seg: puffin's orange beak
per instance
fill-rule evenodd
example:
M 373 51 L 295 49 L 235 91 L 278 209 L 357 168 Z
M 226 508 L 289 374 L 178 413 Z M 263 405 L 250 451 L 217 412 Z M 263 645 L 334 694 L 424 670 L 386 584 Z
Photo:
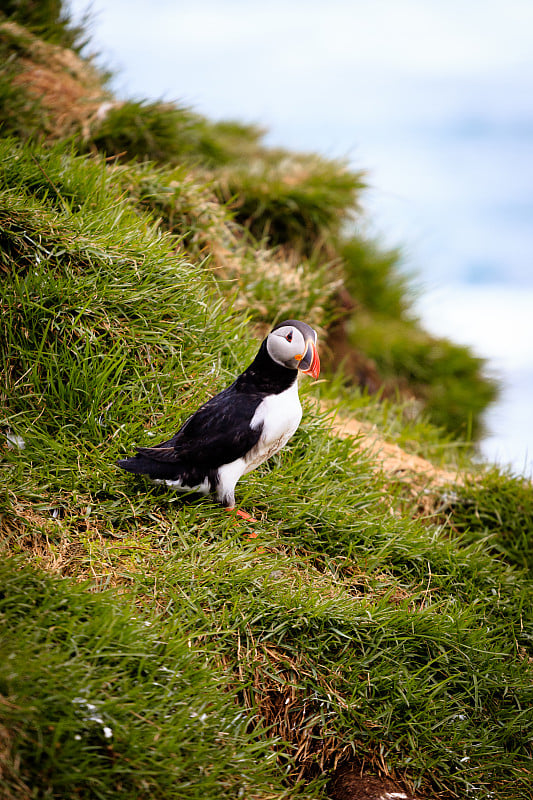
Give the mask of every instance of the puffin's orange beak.
M 320 371 L 320 361 L 317 349 L 314 341 L 308 340 L 306 351 L 299 364 L 299 369 L 305 374 L 310 374 L 316 379 L 318 378 Z

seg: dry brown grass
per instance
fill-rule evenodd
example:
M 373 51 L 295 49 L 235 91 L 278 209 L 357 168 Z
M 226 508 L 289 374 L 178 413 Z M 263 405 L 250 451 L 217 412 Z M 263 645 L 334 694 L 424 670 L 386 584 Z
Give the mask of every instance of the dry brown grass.
M 71 50 L 47 43 L 33 36 L 14 22 L 4 22 L 0 27 L 0 32 L 25 45 L 25 54 L 18 59 L 19 72 L 13 76 L 13 82 L 32 98 L 39 101 L 46 116 L 47 135 L 51 140 L 63 139 L 80 131 L 84 138 L 88 136 L 92 123 L 106 113 L 115 102 L 109 92 L 104 89 L 101 75 L 90 63 L 81 59 Z

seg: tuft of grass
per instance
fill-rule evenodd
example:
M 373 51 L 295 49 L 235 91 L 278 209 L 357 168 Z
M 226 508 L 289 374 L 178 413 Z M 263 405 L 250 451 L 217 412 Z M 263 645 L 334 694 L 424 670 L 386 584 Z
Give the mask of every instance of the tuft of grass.
M 350 293 L 367 311 L 397 319 L 405 319 L 411 310 L 413 295 L 413 279 L 401 268 L 402 252 L 397 248 L 386 250 L 376 241 L 360 236 L 353 236 L 341 242 L 339 249 L 339 253 L 343 263 L 343 273 L 345 286 Z
M 74 24 L 67 6 L 60 0 L 3 0 L 0 15 L 25 27 L 38 37 L 53 44 L 79 52 L 87 44 L 88 38 L 87 28 L 89 21 L 87 13 L 78 24 Z
M 491 467 L 472 478 L 467 478 L 464 485 L 451 497 L 449 523 L 453 529 L 463 536 L 466 541 L 480 541 L 492 551 L 514 564 L 531 572 L 533 571 L 533 493 L 531 481 L 509 471 Z
M 0 132 L 2 136 L 12 135 L 23 140 L 46 144 L 70 138 L 85 139 L 88 134 L 91 120 L 99 117 L 103 103 L 110 103 L 110 95 L 105 89 L 106 76 L 94 67 L 90 61 L 85 61 L 71 50 L 45 41 L 10 19 L 6 21 L 0 14 Z
M 157 796 L 171 798 L 228 798 L 253 791 L 256 797 L 272 796 L 273 752 L 258 723 L 239 704 L 228 676 L 222 667 L 216 668 L 216 651 L 212 644 L 199 641 L 194 631 L 182 626 L 180 617 L 145 614 L 130 598 L 119 598 L 114 593 L 92 594 L 90 587 L 47 576 L 19 562 L 9 560 L 0 566 L 0 616 L 6 633 L 0 646 L 0 705 L 3 725 L 10 731 L 9 748 L 2 755 L 1 796 L 11 800 L 24 794 L 83 798 L 106 797 L 124 798 Z M 285 795 L 278 783 L 279 796 Z
M 271 245 L 289 245 L 306 256 L 336 241 L 345 222 L 353 217 L 358 208 L 359 193 L 364 187 L 363 174 L 349 169 L 343 162 L 329 161 L 313 155 L 297 157 L 286 153 L 275 151 L 244 166 L 239 164 L 220 171 L 218 185 L 221 198 L 230 205 L 238 222 L 249 230 L 256 239 L 265 239 Z
M 402 397 L 399 392 L 388 397 L 372 394 L 353 385 L 341 369 L 333 377 L 321 383 L 318 393 L 322 402 L 337 416 L 339 421 L 354 419 L 370 430 L 378 433 L 382 439 L 397 444 L 406 453 L 418 455 L 443 468 L 455 469 L 474 473 L 478 470 L 472 461 L 475 451 L 471 442 L 462 441 L 433 423 L 425 412 L 420 400 L 415 397 Z
M 231 298 L 235 308 L 247 313 L 250 319 L 270 326 L 274 321 L 292 317 L 301 318 L 320 328 L 326 327 L 334 314 L 336 294 L 340 283 L 339 272 L 332 263 L 318 257 L 304 258 L 290 249 L 281 247 L 269 248 L 254 239 L 236 223 L 227 207 L 220 203 L 215 193 L 214 179 L 204 172 L 200 172 L 187 165 L 166 169 L 144 164 L 134 170 L 121 168 L 114 172 L 115 180 L 121 183 L 128 194 L 143 211 L 150 213 L 163 228 L 180 237 L 181 245 L 189 256 L 210 268 L 224 295 Z
M 223 341 L 230 360 L 221 358 L 220 364 L 232 363 L 228 316 L 224 311 L 210 275 L 191 264 L 185 256 L 173 254 L 171 240 L 152 235 L 148 218 L 142 222 L 136 209 L 110 189 L 105 164 L 87 163 L 83 158 L 68 158 L 55 151 L 40 160 L 14 152 L 9 142 L 4 152 L 6 179 L 13 164 L 20 170 L 18 186 L 4 189 L 1 196 L 2 262 L 9 279 L 3 283 L 1 303 L 5 334 L 2 343 L 2 367 L 7 380 L 4 393 L 12 412 L 26 419 L 30 416 L 54 427 L 80 423 L 94 428 L 103 413 L 121 414 L 133 397 L 145 403 L 147 384 L 141 373 L 145 370 L 162 392 L 177 386 L 176 367 L 188 353 L 200 363 L 212 359 L 212 345 Z M 226 333 L 213 322 L 228 318 Z
M 464 440 L 471 441 L 479 437 L 483 429 L 482 413 L 496 397 L 499 391 L 497 383 L 486 374 L 486 360 L 472 354 L 470 348 L 455 344 L 446 339 L 433 337 L 412 322 L 362 312 L 357 314 L 349 321 L 351 343 L 374 360 L 384 379 L 397 383 L 400 388 L 408 389 L 423 401 L 424 410 L 433 424 Z
M 111 109 L 93 132 L 91 138 L 91 144 L 106 155 L 119 157 L 128 160 L 137 159 L 143 161 L 149 160 L 158 162 L 172 160 L 184 155 L 199 145 L 196 128 L 191 117 L 190 113 L 175 106 L 159 102 L 127 101 Z
M 211 123 L 191 110 L 178 104 L 140 100 L 130 100 L 113 105 L 102 119 L 94 121 L 86 145 L 95 148 L 109 157 L 114 156 L 126 161 L 131 160 L 148 161 L 164 164 L 176 164 L 184 161 L 198 163 L 206 167 L 218 167 L 234 160 L 257 148 L 257 141 L 261 133 L 257 128 L 229 122 Z
M 14 135 L 23 140 L 39 137 L 39 129 L 43 127 L 43 109 L 39 99 L 28 94 L 18 84 L 22 69 L 18 59 L 18 53 L 29 47 L 29 41 L 21 43 L 11 30 L 11 26 L 3 25 L 0 17 L 0 132 L 2 136 Z

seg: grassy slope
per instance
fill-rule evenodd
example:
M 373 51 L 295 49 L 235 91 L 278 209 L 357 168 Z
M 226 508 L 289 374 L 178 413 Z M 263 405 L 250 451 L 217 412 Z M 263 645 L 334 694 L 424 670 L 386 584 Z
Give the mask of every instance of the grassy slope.
M 461 427 L 494 393 L 469 353 L 448 343 L 430 341 L 409 316 L 408 286 L 398 269 L 398 256 L 360 238 L 343 241 L 340 223 L 356 209 L 361 179 L 334 162 L 264 149 L 256 129 L 234 123 L 213 124 L 185 109 L 153 103 L 118 103 L 101 122 L 93 114 L 109 98 L 95 74 L 72 55 L 13 28 L 0 30 L 0 125 L 17 138 L 0 143 L 0 268 L 2 276 L 2 432 L 25 439 L 24 450 L 2 447 L 2 547 L 6 559 L 0 571 L 0 787 L 8 797 L 322 797 L 324 779 L 339 761 L 353 761 L 375 772 L 390 773 L 432 797 L 529 797 L 531 723 L 531 557 L 533 493 L 529 484 L 493 469 L 432 500 L 374 470 L 375 462 L 351 441 L 337 439 L 311 399 L 316 395 L 370 420 L 409 449 L 442 457 L 457 448 L 414 410 L 421 401 L 449 427 Z M 209 500 L 183 499 L 117 472 L 113 460 L 133 447 L 174 431 L 179 421 L 240 371 L 257 349 L 257 327 L 293 314 L 328 328 L 335 313 L 340 279 L 358 302 L 343 320 L 348 338 L 375 356 L 379 369 L 420 384 L 418 398 L 380 404 L 346 386 L 341 376 L 318 387 L 303 384 L 305 418 L 290 447 L 238 485 L 240 503 L 260 518 L 258 542 Z M 80 148 L 160 160 L 162 165 L 108 163 L 71 154 Z M 71 43 L 62 12 L 52 1 L 52 41 Z M 19 146 L 17 139 L 60 141 L 75 133 L 75 141 L 44 150 Z M 447 377 L 448 396 L 436 391 L 448 372 L 462 372 L 461 383 Z M 40 99 L 30 92 L 39 78 Z
M 0 662 L 2 788 L 7 797 L 237 797 L 321 797 L 323 778 L 340 757 L 391 773 L 432 796 L 463 796 L 476 785 L 476 797 L 526 798 L 530 781 L 531 699 L 531 595 L 526 573 L 494 554 L 494 535 L 487 541 L 467 493 L 455 528 L 437 517 L 422 519 L 349 440 L 336 439 L 307 399 L 304 423 L 290 447 L 239 485 L 239 502 L 258 517 L 259 540 L 247 541 L 245 524 L 237 524 L 209 500 L 185 500 L 118 473 L 112 463 L 134 443 L 170 433 L 187 413 L 230 380 L 252 356 L 257 343 L 238 304 L 232 310 L 211 273 L 200 268 L 202 253 L 160 230 L 123 186 L 138 181 L 137 167 L 110 168 L 101 162 L 71 157 L 62 146 L 50 152 L 22 149 L 13 140 L 2 145 L 3 188 L 0 198 L 4 398 L 3 427 L 24 438 L 26 448 L 3 451 L 2 542 L 8 558 L 2 572 L 0 608 L 5 629 Z M 514 551 L 502 551 L 514 563 L 523 557 L 521 538 L 531 524 L 531 489 L 501 475 L 490 484 L 492 498 L 511 483 L 501 502 Z

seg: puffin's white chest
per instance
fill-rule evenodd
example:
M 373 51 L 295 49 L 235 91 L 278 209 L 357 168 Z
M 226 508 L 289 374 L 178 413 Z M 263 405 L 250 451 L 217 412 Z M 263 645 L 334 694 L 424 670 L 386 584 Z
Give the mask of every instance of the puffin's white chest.
M 262 431 L 261 436 L 257 444 L 246 458 L 246 472 L 249 472 L 283 447 L 298 428 L 302 417 L 302 410 L 298 394 L 298 384 L 297 379 L 290 388 L 278 394 L 267 396 L 260 404 L 256 410 L 250 424 L 253 429 L 262 425 Z

